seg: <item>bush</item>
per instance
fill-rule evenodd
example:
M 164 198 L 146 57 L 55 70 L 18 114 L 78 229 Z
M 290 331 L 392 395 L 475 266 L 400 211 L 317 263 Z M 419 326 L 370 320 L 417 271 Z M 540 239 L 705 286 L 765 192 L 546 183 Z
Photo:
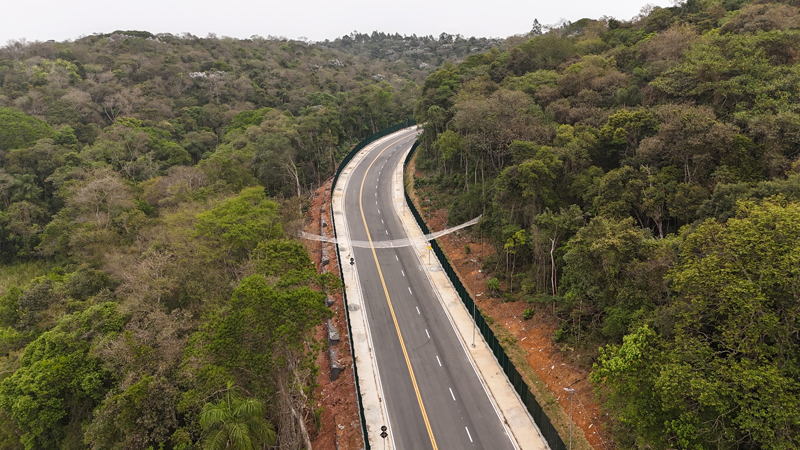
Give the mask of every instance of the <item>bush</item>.
M 486 287 L 493 293 L 497 293 L 499 290 L 499 283 L 498 278 L 494 277 L 486 281 Z
M 524 320 L 528 320 L 532 318 L 534 314 L 534 313 L 533 309 L 529 308 L 527 309 L 525 309 L 523 313 L 523 318 Z

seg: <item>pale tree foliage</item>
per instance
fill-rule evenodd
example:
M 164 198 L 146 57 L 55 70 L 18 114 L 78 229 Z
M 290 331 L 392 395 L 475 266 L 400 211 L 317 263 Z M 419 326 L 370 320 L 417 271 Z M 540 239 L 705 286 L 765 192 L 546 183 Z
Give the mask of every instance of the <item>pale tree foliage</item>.
M 91 96 L 88 92 L 75 88 L 71 88 L 67 92 L 61 99 L 70 105 L 72 109 L 79 113 L 82 117 L 89 118 L 89 117 L 93 118 L 96 114 L 96 110 L 92 100 Z
M 75 188 L 66 201 L 66 206 L 76 212 L 75 221 L 79 223 L 91 223 L 100 228 L 108 229 L 114 219 L 118 217 L 126 210 L 134 206 L 133 195 L 131 190 L 113 171 L 106 169 L 100 169 L 93 173 L 89 180 Z
M 168 175 L 149 181 L 145 187 L 144 197 L 150 205 L 162 207 L 166 207 L 173 206 L 190 199 L 194 192 L 207 185 L 207 181 L 205 173 L 195 167 L 181 166 L 174 166 L 169 168 Z
M 119 117 L 127 117 L 132 115 L 134 111 L 140 107 L 144 102 L 141 90 L 137 87 L 125 88 L 118 92 L 107 97 L 102 103 L 104 113 L 110 122 L 114 121 Z

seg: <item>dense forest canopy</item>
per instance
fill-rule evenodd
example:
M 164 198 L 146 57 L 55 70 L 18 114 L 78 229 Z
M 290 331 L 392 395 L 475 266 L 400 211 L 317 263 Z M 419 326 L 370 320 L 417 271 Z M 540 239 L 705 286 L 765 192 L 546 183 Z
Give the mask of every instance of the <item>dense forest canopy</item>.
M 386 126 L 413 116 L 419 84 L 442 60 L 489 49 L 486 39 L 440 48 L 438 39 L 401 38 L 416 51 L 384 60 L 349 48 L 257 36 L 246 40 L 122 31 L 64 42 L 12 42 L 0 49 L 0 418 L 0 449 L 190 449 L 229 444 L 238 448 L 307 448 L 321 414 L 311 393 L 317 380 L 315 327 L 331 314 L 323 300 L 339 283 L 331 274 L 318 275 L 304 247 L 295 239 L 308 192 L 324 183 L 353 144 Z
M 535 28 L 527 39 L 444 66 L 425 79 L 415 115 L 426 125 L 416 164 L 424 173 L 416 185 L 447 211 L 453 225 L 483 213 L 480 233 L 493 241 L 500 254 L 482 262 L 506 301 L 526 301 L 544 314 L 555 314 L 560 325 L 553 339 L 580 353 L 612 422 L 612 431 L 619 448 L 738 448 L 787 449 L 800 447 L 800 214 L 800 66 L 797 55 L 800 42 L 800 5 L 795 1 L 689 0 L 670 8 L 650 8 L 631 21 L 585 19 L 546 29 Z
M 306 446 L 318 415 L 311 394 L 316 380 L 314 327 L 330 314 L 323 299 L 339 282 L 317 273 L 303 246 L 293 238 L 302 220 L 305 193 L 327 180 L 352 143 L 413 113 L 426 126 L 416 163 L 425 175 L 416 182 L 457 223 L 483 213 L 480 232 L 500 249 L 496 258 L 482 261 L 503 297 L 556 316 L 560 324 L 554 339 L 579 350 L 612 422 L 612 431 L 619 448 L 733 448 L 786 449 L 800 447 L 800 115 L 799 70 L 800 8 L 795 1 L 689 0 L 670 8 L 649 8 L 631 21 L 584 19 L 547 28 L 535 22 L 531 34 L 502 40 L 358 33 L 318 43 L 255 36 L 246 40 L 122 31 L 64 42 L 12 42 L 0 49 L 0 419 L 0 449 L 193 449 L 222 444 L 293 449 Z

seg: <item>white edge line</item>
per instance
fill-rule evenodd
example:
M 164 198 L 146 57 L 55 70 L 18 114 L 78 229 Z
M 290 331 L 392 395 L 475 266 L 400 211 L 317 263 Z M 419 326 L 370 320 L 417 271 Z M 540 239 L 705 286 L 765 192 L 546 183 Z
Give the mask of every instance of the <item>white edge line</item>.
M 516 440 L 516 436 L 511 431 L 505 422 L 504 418 L 497 405 L 493 397 L 489 391 L 487 385 L 477 368 L 472 356 L 468 350 L 465 343 L 458 332 L 452 317 L 443 300 L 438 290 L 434 285 L 427 270 L 424 269 L 425 265 L 417 251 L 413 251 L 419 261 L 420 267 L 428 279 L 430 284 L 434 287 L 433 290 L 452 327 L 462 348 L 476 375 L 496 413 L 501 424 L 506 433 L 507 436 L 515 449 L 519 449 Z M 549 445 L 544 440 L 543 435 L 537 424 L 533 420 L 528 411 L 524 408 L 531 421 L 548 449 Z M 520 404 L 524 406 L 524 404 L 519 397 L 519 395 L 512 387 L 512 390 L 520 402 Z M 452 286 L 452 282 L 447 278 L 448 282 L 455 292 L 455 288 Z M 510 382 L 505 374 L 503 374 L 507 382 L 510 386 Z M 466 307 L 458 298 L 458 302 L 466 309 Z M 402 164 L 397 164 L 401 171 L 402 169 Z M 395 212 L 400 215 L 395 204 Z M 405 222 L 401 220 L 401 223 L 405 229 Z M 419 226 L 414 220 L 414 224 L 419 230 Z M 440 265 L 438 258 L 435 264 Z M 410 152 L 410 147 L 406 152 Z M 483 339 L 482 334 L 479 338 Z M 411 240 L 410 234 L 408 239 Z M 408 236 L 408 230 L 406 230 L 407 234 Z M 405 158 L 401 158 L 403 161 Z
M 451 396 L 453 399 L 453 401 L 456 401 L 454 394 L 452 390 L 452 388 L 448 388 L 451 394 Z
M 369 349 L 371 365 L 377 380 L 377 388 L 380 394 L 379 402 L 385 419 L 391 441 L 391 448 L 396 449 L 397 447 L 394 438 L 391 421 L 386 404 L 386 398 L 384 392 L 377 361 L 374 354 L 374 344 L 373 342 L 367 314 L 365 312 L 362 316 L 362 321 L 365 323 L 367 336 L 369 343 Z M 342 188 L 341 201 L 341 213 L 339 215 L 345 227 L 346 246 L 351 249 L 350 238 L 349 225 L 346 219 L 345 208 L 347 187 L 354 169 L 363 159 L 363 155 L 375 148 L 383 141 L 394 135 L 389 135 L 384 138 L 369 144 L 367 152 L 362 151 L 358 153 L 358 157 L 354 157 L 344 170 L 348 170 L 345 183 Z M 357 270 L 353 269 L 355 272 L 357 290 L 359 294 L 362 306 L 366 312 L 366 303 L 364 302 Z M 332 196 L 337 186 L 332 186 Z M 369 442 L 369 434 L 363 438 Z M 337 255 L 339 260 L 341 265 L 341 255 Z M 356 361 L 355 355 L 352 355 L 354 362 Z M 334 215 L 331 220 L 336 220 Z M 359 391 L 358 396 L 362 395 Z M 350 170 L 346 169 L 350 166 Z

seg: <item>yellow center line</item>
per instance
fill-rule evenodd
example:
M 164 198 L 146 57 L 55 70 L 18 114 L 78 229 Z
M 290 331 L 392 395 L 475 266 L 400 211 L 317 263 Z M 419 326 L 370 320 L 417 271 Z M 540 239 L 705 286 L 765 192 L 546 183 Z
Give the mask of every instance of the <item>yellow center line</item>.
M 367 175 L 372 166 L 377 160 L 390 146 L 407 137 L 405 136 L 389 143 L 373 160 L 368 167 L 362 180 L 359 193 L 359 205 L 362 219 L 375 263 L 379 274 L 380 279 L 399 340 L 412 383 L 420 409 L 431 443 L 434 450 L 438 449 L 430 424 L 421 395 L 399 326 L 393 307 L 392 303 L 376 253 L 364 213 L 363 206 L 363 190 Z

